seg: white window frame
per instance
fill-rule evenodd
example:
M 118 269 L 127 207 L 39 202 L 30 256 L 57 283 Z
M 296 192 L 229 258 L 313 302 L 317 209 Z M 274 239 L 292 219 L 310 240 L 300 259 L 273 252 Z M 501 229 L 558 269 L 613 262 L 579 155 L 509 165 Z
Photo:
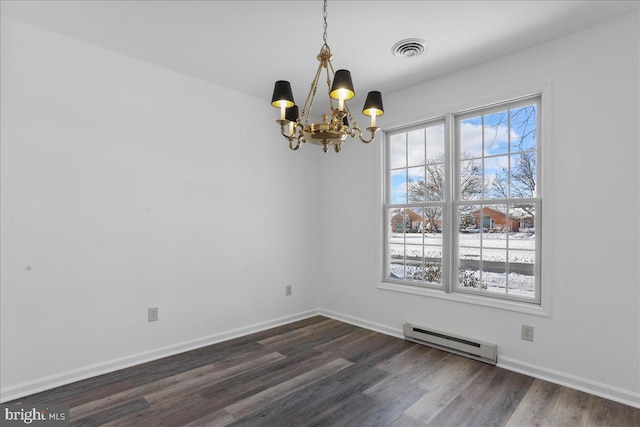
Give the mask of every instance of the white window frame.
M 384 168 L 385 172 L 385 179 L 384 212 L 385 224 L 390 224 L 391 219 L 388 215 L 389 211 L 389 207 L 393 205 L 406 208 L 416 207 L 439 206 L 443 206 L 443 220 L 448 224 L 447 214 L 449 210 L 450 198 L 450 194 L 444 194 L 444 200 L 436 202 L 413 203 L 409 202 L 396 204 L 392 203 L 386 203 L 391 197 L 388 184 L 391 180 L 390 174 L 392 169 L 387 161 L 390 157 L 388 152 L 390 143 L 385 142 L 385 164 Z M 450 162 L 447 161 L 450 155 L 450 149 L 447 143 L 449 132 L 447 120 L 443 117 L 439 117 L 409 126 L 404 127 L 397 129 L 401 133 L 407 133 L 417 129 L 422 129 L 434 125 L 444 125 L 445 142 L 444 144 L 445 172 L 446 179 L 449 180 L 450 170 Z M 385 227 L 384 248 L 385 259 L 384 266 L 384 281 L 398 284 L 445 290 L 444 286 L 439 286 L 434 284 L 424 283 L 420 284 L 403 280 L 395 280 L 389 277 L 388 262 L 386 262 L 388 245 L 386 229 Z M 451 241 L 449 227 L 445 227 L 442 233 L 442 250 L 443 258 L 441 276 L 444 278 L 449 276 L 449 263 L 444 261 L 445 254 L 451 253 L 450 245 Z M 387 141 L 389 135 L 396 132 L 385 133 L 385 141 Z
M 378 288 L 392 291 L 456 301 L 543 316 L 550 316 L 550 291 L 541 285 L 548 281 L 548 271 L 542 268 L 551 258 L 551 247 L 543 245 L 542 230 L 549 234 L 549 227 L 542 215 L 543 191 L 550 178 L 551 162 L 548 154 L 544 147 L 549 141 L 549 121 L 550 88 L 546 87 L 496 99 L 465 108 L 458 108 L 456 112 L 444 112 L 422 121 L 416 120 L 408 124 L 401 123 L 386 129 L 382 163 L 383 177 L 382 195 L 383 199 L 383 221 L 382 280 Z M 490 294 L 485 291 L 460 289 L 457 285 L 458 249 L 457 234 L 453 230 L 457 221 L 457 211 L 459 202 L 456 198 L 459 161 L 459 141 L 453 139 L 458 138 L 454 128 L 457 118 L 483 114 L 488 114 L 492 111 L 501 111 L 530 103 L 537 100 L 537 120 L 536 151 L 537 185 L 535 197 L 529 200 L 536 204 L 535 228 L 536 227 L 535 261 L 536 299 L 513 298 Z M 443 251 L 442 262 L 443 286 L 432 286 L 389 278 L 387 253 L 388 241 L 389 208 L 393 207 L 390 197 L 390 170 L 389 135 L 417 127 L 423 127 L 431 123 L 445 120 L 445 168 L 449 183 L 446 187 L 444 220 L 447 225 L 443 233 Z M 506 199 L 488 199 L 484 201 L 474 201 L 473 204 L 495 204 L 506 203 Z M 546 193 L 543 204 L 548 208 L 550 196 Z
M 452 161 L 455 167 L 455 171 L 452 182 L 455 194 L 452 208 L 453 212 L 457 212 L 460 206 L 469 205 L 486 205 L 522 203 L 529 203 L 535 205 L 536 239 L 535 238 L 534 289 L 535 295 L 534 299 L 506 294 L 495 294 L 471 288 L 463 288 L 455 286 L 458 278 L 450 276 L 450 285 L 447 291 L 474 294 L 485 297 L 512 300 L 530 304 L 541 305 L 541 280 L 540 276 L 541 268 L 541 248 L 540 243 L 542 236 L 541 218 L 542 206 L 542 198 L 541 189 L 536 186 L 536 194 L 528 198 L 518 198 L 514 197 L 502 198 L 482 198 L 475 200 L 462 200 L 459 193 L 460 183 L 461 147 L 459 123 L 464 119 L 522 107 L 536 103 L 536 181 L 540 180 L 542 166 L 540 156 L 539 145 L 543 143 L 540 136 L 542 107 L 540 94 L 522 99 L 506 101 L 496 105 L 482 107 L 452 115 L 452 124 L 455 129 L 453 133 L 455 138 L 452 142 L 454 149 L 454 157 Z M 459 233 L 452 232 L 453 240 L 452 246 L 453 250 L 452 271 L 458 271 L 459 261 Z M 480 158 L 483 163 L 486 159 L 497 156 L 485 156 L 483 152 Z M 484 228 L 484 216 L 480 221 L 479 227 Z M 509 144 L 507 156 L 511 155 L 511 144 Z M 454 224 L 458 218 L 453 218 Z M 511 220 L 508 215 L 506 221 Z M 506 263 L 508 269 L 509 262 Z

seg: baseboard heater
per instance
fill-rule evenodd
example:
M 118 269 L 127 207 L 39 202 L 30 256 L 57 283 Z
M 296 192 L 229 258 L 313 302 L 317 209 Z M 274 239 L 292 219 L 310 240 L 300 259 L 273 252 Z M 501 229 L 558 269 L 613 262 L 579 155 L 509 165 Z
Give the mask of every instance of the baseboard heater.
M 469 339 L 421 327 L 406 323 L 403 327 L 405 340 L 433 347 L 439 349 L 494 365 L 497 363 L 497 345 Z

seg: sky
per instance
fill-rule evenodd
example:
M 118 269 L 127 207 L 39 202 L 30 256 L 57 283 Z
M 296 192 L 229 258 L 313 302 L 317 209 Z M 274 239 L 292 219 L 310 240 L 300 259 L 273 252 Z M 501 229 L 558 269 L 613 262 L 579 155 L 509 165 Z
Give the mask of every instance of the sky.
M 463 118 L 457 122 L 460 136 L 460 151 L 462 155 L 461 171 L 473 163 L 483 166 L 484 182 L 490 185 L 503 170 L 514 169 L 522 152 L 536 150 L 535 128 L 536 105 L 532 104 L 517 108 Z M 391 197 L 391 203 L 407 203 L 407 179 L 414 181 L 422 180 L 425 175 L 425 163 L 439 163 L 442 168 L 445 152 L 445 141 L 444 122 L 440 121 L 425 125 L 425 127 L 391 135 L 389 141 Z

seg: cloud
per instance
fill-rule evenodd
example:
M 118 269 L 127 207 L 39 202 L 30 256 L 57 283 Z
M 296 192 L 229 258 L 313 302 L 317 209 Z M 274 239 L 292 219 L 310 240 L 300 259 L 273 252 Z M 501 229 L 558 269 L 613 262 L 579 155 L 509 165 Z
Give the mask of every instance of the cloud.
M 405 133 L 395 134 L 391 136 L 390 145 L 390 162 L 391 168 L 396 168 L 425 165 L 425 155 L 427 161 L 432 161 L 441 158 L 444 154 L 444 124 L 438 124 L 429 127 L 410 131 Z
M 461 152 L 474 157 L 488 156 L 499 154 L 504 154 L 508 153 L 509 135 L 513 141 L 519 137 L 513 128 L 510 133 L 507 124 L 485 125 L 484 130 L 484 153 L 483 150 L 483 127 L 481 123 L 476 123 L 469 121 L 462 121 L 460 128 L 461 136 Z

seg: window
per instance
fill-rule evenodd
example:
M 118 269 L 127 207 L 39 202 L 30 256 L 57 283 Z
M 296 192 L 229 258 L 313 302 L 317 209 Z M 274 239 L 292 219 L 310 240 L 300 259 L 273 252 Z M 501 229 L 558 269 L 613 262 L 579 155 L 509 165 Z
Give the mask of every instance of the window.
M 541 196 L 538 183 L 539 175 L 540 95 L 465 112 L 447 114 L 439 119 L 391 131 L 386 133 L 385 230 L 385 281 L 439 290 L 448 293 L 463 293 L 540 304 L 540 228 Z

